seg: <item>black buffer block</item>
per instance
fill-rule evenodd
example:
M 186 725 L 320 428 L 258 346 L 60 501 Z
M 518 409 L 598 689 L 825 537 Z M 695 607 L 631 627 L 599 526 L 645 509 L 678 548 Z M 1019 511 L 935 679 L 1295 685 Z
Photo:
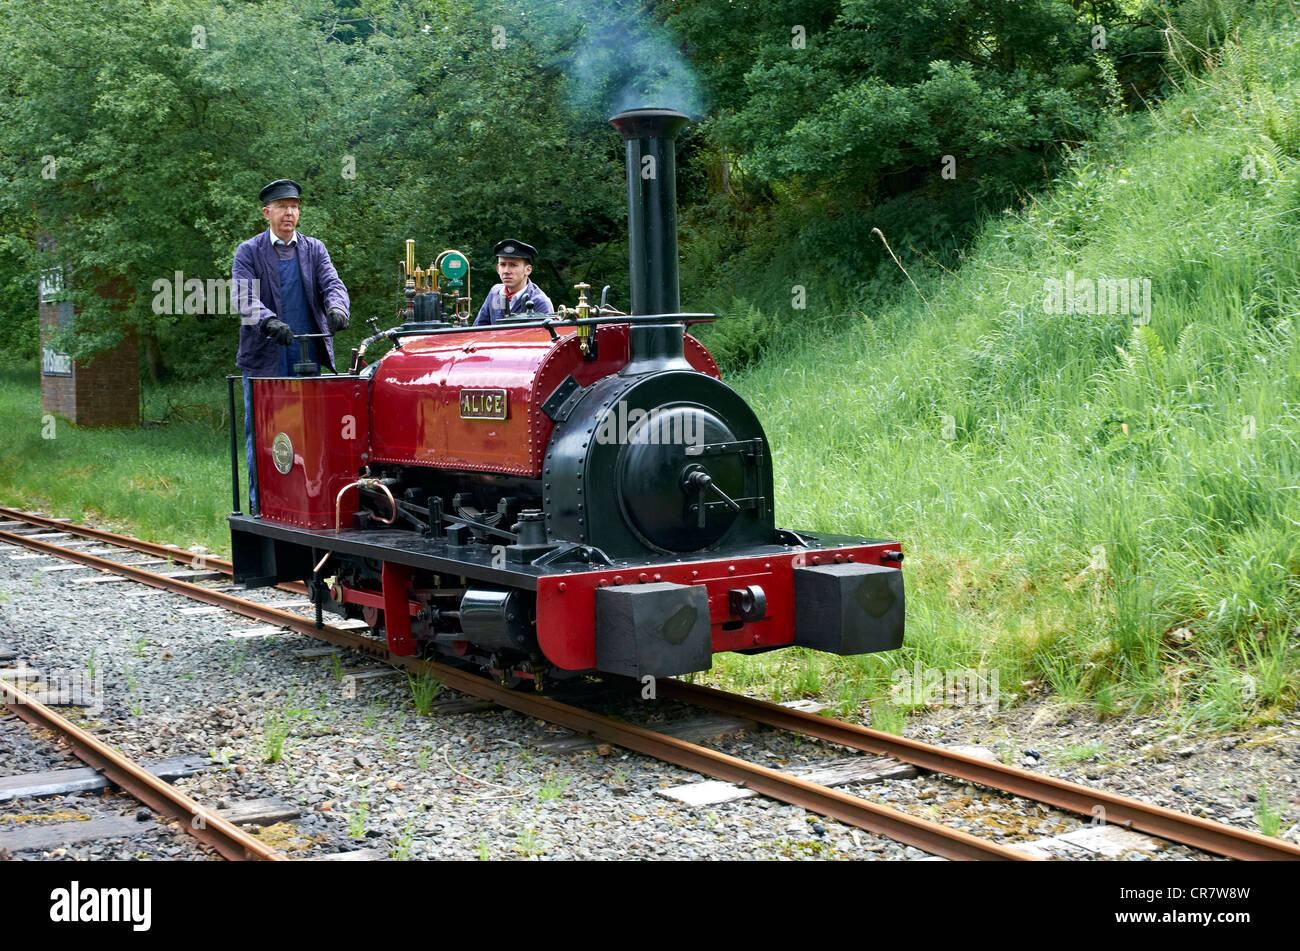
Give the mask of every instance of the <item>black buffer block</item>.
M 794 572 L 795 618 L 795 644 L 840 655 L 849 655 L 896 649 L 901 646 L 904 632 L 904 586 L 902 572 L 895 568 L 865 564 L 846 563 L 832 565 L 795 567 Z
M 596 659 L 599 670 L 640 678 L 645 675 L 668 676 L 708 669 L 713 661 L 707 589 L 702 586 L 659 582 L 597 589 L 595 597 L 596 621 Z

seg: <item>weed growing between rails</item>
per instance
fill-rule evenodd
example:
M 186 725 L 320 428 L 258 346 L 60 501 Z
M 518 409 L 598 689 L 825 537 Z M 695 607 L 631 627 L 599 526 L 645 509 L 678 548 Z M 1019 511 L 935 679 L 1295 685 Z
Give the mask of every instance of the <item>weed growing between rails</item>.
M 418 716 L 424 717 L 429 716 L 433 701 L 438 697 L 442 690 L 443 684 L 427 674 L 422 674 L 419 678 L 407 672 L 407 678 L 415 711 Z
M 1300 662 L 1292 632 L 1300 619 L 1300 348 L 1300 226 L 1293 212 L 1300 194 L 1300 120 L 1278 105 L 1300 96 L 1300 28 L 1287 5 L 1274 5 L 1204 72 L 1151 114 L 1118 121 L 1104 141 L 1076 154 L 1048 193 L 990 222 L 960 272 L 933 274 L 914 256 L 903 261 L 925 294 L 881 310 L 835 341 L 833 351 L 814 338 L 792 354 L 777 354 L 731 382 L 763 415 L 777 464 L 777 508 L 782 525 L 900 539 L 907 550 L 908 624 L 905 647 L 887 657 L 838 658 L 791 650 L 783 658 L 723 656 L 713 678 L 724 687 L 792 697 L 812 683 L 846 711 L 886 699 L 895 667 L 984 668 L 999 671 L 1002 705 L 1042 692 L 1110 714 L 1159 707 L 1204 730 L 1266 720 L 1298 694 Z M 1110 306 L 1121 283 L 1139 289 L 1138 306 Z M 1056 306 L 1081 287 L 1071 306 Z

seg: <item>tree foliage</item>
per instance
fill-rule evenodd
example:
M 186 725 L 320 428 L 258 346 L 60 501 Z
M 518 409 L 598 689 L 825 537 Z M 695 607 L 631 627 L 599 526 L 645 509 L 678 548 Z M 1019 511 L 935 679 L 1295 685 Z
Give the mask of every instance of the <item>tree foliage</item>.
M 0 0 L 0 39 L 8 55 L 0 70 L 0 171 L 5 183 L 0 205 L 6 240 L 0 276 L 18 277 L 61 263 L 80 312 L 76 336 L 62 343 L 78 354 L 102 349 L 132 330 L 142 333 L 148 352 L 191 373 L 214 373 L 233 364 L 236 316 L 156 312 L 156 281 L 228 278 L 235 245 L 265 227 L 255 195 L 268 180 L 290 176 L 305 186 L 301 231 L 324 240 L 354 299 L 353 337 L 364 334 L 364 317 L 391 323 L 403 239 L 414 236 L 421 265 L 453 245 L 471 255 L 479 297 L 494 280 L 490 247 L 507 233 L 538 244 L 544 256 L 537 278 L 559 298 L 595 264 L 607 265 L 621 229 L 621 177 L 616 134 L 591 116 L 578 121 L 566 111 L 562 72 L 543 64 L 554 53 L 529 44 L 528 6 L 505 11 L 510 30 L 504 48 L 491 43 L 502 8 L 438 0 L 404 4 L 272 0 L 255 4 L 201 0 L 107 0 L 90 8 Z M 37 250 L 42 234 L 54 238 L 55 252 Z
M 1069 3 L 1064 0 L 804 0 L 778 5 L 747 1 L 686 0 L 673 6 L 666 21 L 683 35 L 711 100 L 707 139 L 722 173 L 714 177 L 730 201 L 715 202 L 707 217 L 726 215 L 764 244 L 762 235 L 780 235 L 775 244 L 800 243 L 822 277 L 835 270 L 848 283 L 871 276 L 863 262 L 884 258 L 872 226 L 941 254 L 954 251 L 982 210 L 999 210 L 1013 194 L 1040 181 L 1062 146 L 1088 139 L 1127 100 L 1150 94 L 1155 73 L 1151 59 L 1161 46 L 1158 10 L 1114 0 Z M 758 260 L 741 263 L 740 273 L 760 273 Z
M 33 352 L 36 272 L 62 264 L 82 314 L 65 348 L 88 354 L 133 331 L 141 335 L 151 372 L 214 375 L 232 366 L 237 318 L 155 307 L 158 281 L 226 278 L 236 244 L 265 227 L 255 196 L 265 182 L 286 176 L 304 183 L 303 233 L 325 240 L 355 303 L 343 346 L 365 334 L 365 317 L 391 322 L 403 239 L 414 236 L 421 264 L 449 246 L 469 253 L 479 299 L 494 280 L 490 247 L 506 234 L 528 240 L 543 252 L 533 278 L 561 302 L 574 282 L 612 283 L 620 300 L 626 259 L 621 145 L 606 120 L 612 111 L 636 105 L 670 105 L 699 117 L 681 137 L 679 171 L 685 297 L 698 306 L 739 297 L 760 303 L 764 281 L 784 295 L 794 273 L 810 276 L 809 307 L 852 299 L 864 282 L 897 278 L 870 232 L 873 226 L 930 254 L 953 256 L 977 216 L 1043 179 L 1059 146 L 1086 138 L 1126 102 L 1155 92 L 1163 0 L 697 0 L 631 5 L 610 0 L 101 0 L 92 6 L 0 1 L 0 309 L 0 345 Z M 1200 10 L 1229 0 L 1185 0 Z

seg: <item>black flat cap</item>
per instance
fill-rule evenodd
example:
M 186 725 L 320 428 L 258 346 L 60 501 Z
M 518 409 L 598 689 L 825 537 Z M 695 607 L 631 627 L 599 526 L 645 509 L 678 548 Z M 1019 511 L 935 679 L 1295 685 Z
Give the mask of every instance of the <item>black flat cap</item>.
M 494 257 L 509 257 L 522 259 L 530 263 L 535 259 L 537 252 L 533 246 L 515 239 L 504 239 L 496 244 L 493 250 Z
M 286 198 L 301 199 L 301 186 L 295 181 L 287 179 L 280 179 L 272 182 L 261 189 L 259 196 L 261 203 L 265 205 L 274 200 Z

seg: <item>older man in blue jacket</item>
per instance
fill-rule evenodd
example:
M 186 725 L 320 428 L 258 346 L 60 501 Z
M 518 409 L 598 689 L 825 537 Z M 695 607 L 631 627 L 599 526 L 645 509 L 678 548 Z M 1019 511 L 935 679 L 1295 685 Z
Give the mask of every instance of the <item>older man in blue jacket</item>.
M 328 332 L 332 334 L 348 327 L 350 304 L 348 293 L 337 273 L 322 242 L 297 232 L 302 187 L 295 181 L 284 179 L 267 184 L 259 193 L 263 215 L 269 224 L 268 230 L 238 246 L 232 269 L 232 297 L 241 322 L 237 364 L 244 376 L 246 449 L 249 471 L 251 510 L 257 511 L 250 376 L 289 376 L 297 359 L 294 335 Z M 333 341 L 328 338 L 315 341 L 317 361 L 333 369 Z

